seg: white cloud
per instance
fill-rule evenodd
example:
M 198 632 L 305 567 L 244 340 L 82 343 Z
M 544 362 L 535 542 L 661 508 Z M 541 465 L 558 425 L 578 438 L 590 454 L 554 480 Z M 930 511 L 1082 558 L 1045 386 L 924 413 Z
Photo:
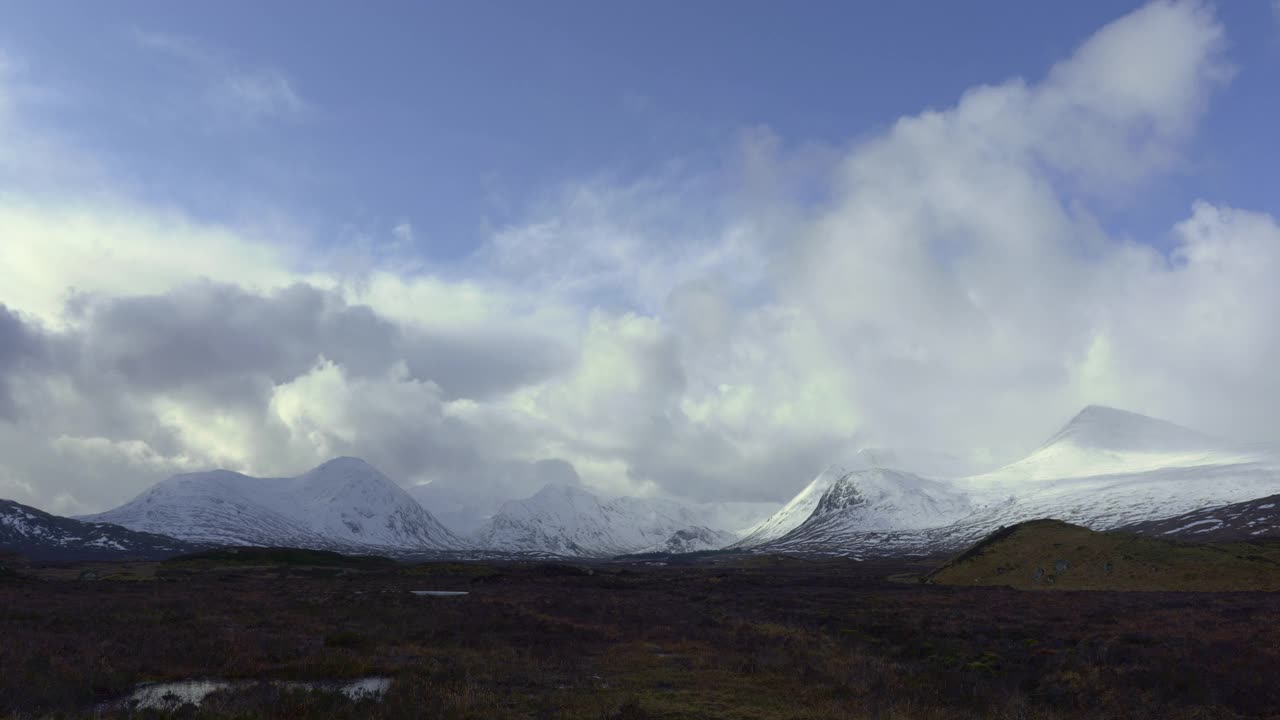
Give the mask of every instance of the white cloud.
M 259 290 L 282 286 L 294 280 L 295 252 L 286 247 L 241 236 L 229 229 L 197 223 L 177 213 L 159 211 L 120 199 L 82 200 L 0 194 L 0 247 L 0 268 L 4 268 L 4 300 L 20 303 L 19 307 L 51 325 L 61 325 L 66 303 L 77 294 L 91 293 L 112 296 L 161 292 L 201 278 L 221 279 Z
M 1174 229 L 1172 253 L 1115 238 L 1087 210 L 1093 203 L 1138 199 L 1142 181 L 1172 169 L 1212 95 L 1228 78 L 1222 26 L 1197 2 L 1156 2 L 1105 28 L 1038 81 L 1016 80 L 971 89 L 953 107 L 902 118 L 885 132 L 843 150 L 789 147 L 764 129 L 746 132 L 737 159 L 720 172 L 670 172 L 627 185 L 600 179 L 574 183 L 535 206 L 527 221 L 501 229 L 475 257 L 457 267 L 431 269 L 389 256 L 343 263 L 124 200 L 0 194 L 0 236 L 24 241 L 0 244 L 0 299 L 45 335 L 52 359 L 43 373 L 26 368 L 14 401 L 26 414 L 21 423 L 0 423 L 0 482 L 38 500 L 89 510 L 117 501 L 165 472 L 213 463 L 271 473 L 294 472 L 338 452 L 364 455 L 404 481 L 514 489 L 528 463 L 553 458 L 569 461 L 586 484 L 605 490 L 781 500 L 854 441 L 1007 454 L 1035 442 L 1082 403 L 1111 403 L 1240 436 L 1280 432 L 1280 389 L 1269 360 L 1276 355 L 1280 234 L 1272 217 L 1202 202 Z M 164 364 L 171 315 L 228 341 L 175 368 Z M 209 64 L 199 47 L 159 35 L 139 40 L 196 65 Z M 405 221 L 390 233 L 405 246 L 417 230 Z M 275 82 L 247 93 L 280 102 Z
M 210 101 L 228 113 L 237 113 L 249 119 L 264 117 L 286 117 L 302 112 L 307 106 L 283 74 L 273 68 L 239 72 L 228 75 L 211 92 Z
M 228 56 L 193 39 L 168 33 L 145 30 L 135 30 L 132 37 L 140 47 L 169 56 L 186 65 L 198 75 L 204 85 L 200 97 L 205 109 L 212 112 L 218 120 L 245 123 L 295 117 L 309 110 L 309 105 L 296 90 L 293 83 L 282 70 L 268 66 L 252 65 L 234 61 Z

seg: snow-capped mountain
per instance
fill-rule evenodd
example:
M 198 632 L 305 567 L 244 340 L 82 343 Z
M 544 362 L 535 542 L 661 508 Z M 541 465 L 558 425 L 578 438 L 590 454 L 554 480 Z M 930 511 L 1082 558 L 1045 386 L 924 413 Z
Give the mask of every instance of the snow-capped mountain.
M 786 504 L 776 512 L 745 532 L 743 538 L 734 546 L 741 547 L 750 547 L 764 545 L 785 536 L 808 520 L 826 492 L 835 481 L 848 473 L 842 466 L 831 466 L 822 472 Z
M 706 545 L 723 540 L 725 545 L 736 537 L 718 528 L 706 527 L 716 519 L 740 516 L 737 511 L 712 506 L 702 507 L 686 505 L 671 500 L 627 497 L 601 498 L 581 488 L 553 484 L 545 487 L 530 498 L 505 502 L 477 537 L 478 544 L 484 548 L 517 552 L 538 552 L 551 554 L 602 557 L 647 551 L 675 540 L 674 545 L 686 544 L 703 549 L 714 549 Z M 672 537 L 683 531 L 688 531 L 682 539 Z
M 161 535 L 133 531 L 117 525 L 87 522 L 53 515 L 10 500 L 0 500 L 0 550 L 14 552 L 35 560 L 78 560 L 158 559 L 198 550 L 199 546 Z
M 114 523 L 135 530 L 164 534 L 190 541 L 214 544 L 285 546 L 355 550 L 366 552 L 419 552 L 466 549 L 469 545 L 445 528 L 424 508 L 378 470 L 358 458 L 337 458 L 295 478 L 256 478 L 224 470 L 178 475 L 160 482 L 126 504 L 106 512 L 81 518 L 85 520 Z
M 973 541 L 1001 526 L 1046 516 L 1097 529 L 1108 529 L 1272 494 L 1280 490 L 1280 457 L 1271 448 L 1227 443 L 1176 425 L 1118 409 L 1090 405 L 1027 457 L 990 472 L 943 480 L 883 468 L 845 473 L 837 469 L 822 474 L 777 514 L 756 528 L 734 547 L 778 550 L 870 554 L 950 550 Z

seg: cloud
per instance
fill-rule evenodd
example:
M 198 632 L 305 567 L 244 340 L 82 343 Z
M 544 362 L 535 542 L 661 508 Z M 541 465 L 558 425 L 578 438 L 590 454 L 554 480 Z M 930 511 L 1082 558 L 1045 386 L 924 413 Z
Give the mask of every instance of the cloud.
M 172 57 L 202 79 L 201 102 L 218 120 L 250 124 L 262 121 L 285 119 L 299 116 L 309 110 L 309 105 L 297 91 L 288 76 L 280 69 L 267 66 L 246 65 L 191 38 L 167 33 L 138 29 L 133 32 L 133 38 L 139 47 Z
M 16 420 L 16 409 L 10 377 L 30 364 L 39 361 L 44 353 L 44 341 L 38 330 L 29 327 L 24 320 L 4 305 L 0 303 L 0 420 Z
M 270 474 L 294 473 L 338 453 L 362 455 L 407 485 L 431 481 L 434 493 L 477 502 L 558 478 L 607 492 L 670 494 L 705 499 L 785 499 L 819 469 L 862 444 L 936 448 L 997 458 L 1028 448 L 1085 402 L 1116 404 L 1247 439 L 1280 431 L 1280 390 L 1269 362 L 1278 348 L 1280 233 L 1273 217 L 1203 202 L 1171 220 L 1173 250 L 1114 236 L 1091 208 L 1140 200 L 1144 182 L 1178 169 L 1200 118 L 1230 77 L 1223 29 L 1204 4 L 1157 1 L 1104 28 L 1043 76 L 971 88 L 951 106 L 904 117 L 882 132 L 838 148 L 795 145 L 761 128 L 747 130 L 721 167 L 673 168 L 629 183 L 601 175 L 538 195 L 524 220 L 502 227 L 470 259 L 440 268 L 411 257 L 414 226 L 398 226 L 396 253 L 336 261 L 306 248 L 121 199 L 10 192 L 1 196 L 0 247 L 0 334 L 15 339 L 0 360 L 12 422 L 0 422 L 0 486 L 49 507 L 92 511 L 120 501 L 167 472 L 217 465 Z M 213 66 L 200 47 L 161 35 L 140 41 L 196 67 Z M 17 114 L 0 132 L 35 133 Z

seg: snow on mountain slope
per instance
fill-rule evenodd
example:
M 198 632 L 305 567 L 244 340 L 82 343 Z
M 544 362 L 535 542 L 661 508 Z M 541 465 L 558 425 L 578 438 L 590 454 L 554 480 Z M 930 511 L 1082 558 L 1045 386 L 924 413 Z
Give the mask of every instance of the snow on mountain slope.
M 932 480 L 897 471 L 868 475 L 850 472 L 851 484 L 822 475 L 781 511 L 737 545 L 745 548 L 831 553 L 876 554 L 954 550 L 1000 527 L 1030 519 L 1050 517 L 1103 530 L 1280 492 L 1280 457 L 1268 447 L 1233 445 L 1166 422 L 1115 409 L 1091 405 L 1079 413 L 1049 440 L 1025 458 L 988 473 L 947 480 Z
M 784 534 L 769 541 L 772 546 L 787 548 L 809 544 L 841 545 L 850 539 L 860 539 L 867 533 L 921 530 L 948 525 L 968 515 L 972 509 L 968 498 L 945 483 L 898 470 L 875 468 L 848 472 L 830 481 L 822 492 L 805 520 Z
M 627 497 L 601 498 L 580 488 L 553 484 L 545 487 L 530 498 L 505 502 L 478 536 L 478 543 L 484 548 L 517 552 L 538 552 L 561 555 L 604 557 L 638 552 L 666 543 L 677 531 L 706 526 L 706 511 L 671 500 Z
M 830 486 L 848 473 L 842 466 L 834 465 L 824 470 L 791 500 L 775 513 L 746 531 L 742 539 L 735 543 L 733 547 L 751 547 L 768 543 L 787 534 L 808 520 Z
M 289 496 L 291 502 L 296 502 L 294 516 L 300 519 L 305 527 L 320 536 L 352 544 L 407 548 L 451 549 L 464 547 L 463 543 L 439 523 L 433 516 L 396 484 L 366 462 L 355 458 L 338 458 L 290 481 Z
M 170 537 L 133 531 L 113 524 L 86 522 L 54 515 L 8 500 L 0 500 L 0 550 L 15 552 L 35 560 L 113 560 L 133 558 L 156 559 L 199 550 L 199 546 L 183 542 Z
M 1046 442 L 1026 457 L 996 470 L 968 478 L 967 484 L 975 489 L 1001 489 L 1024 490 L 1030 485 L 1029 481 L 1056 481 L 1060 479 L 1143 472 L 1169 468 L 1247 462 L 1254 456 L 1248 448 L 1241 448 L 1174 424 L 1126 411 L 1098 406 L 1087 406 Z
M 222 470 L 180 475 L 164 480 L 121 507 L 82 519 L 118 524 L 136 530 L 160 533 L 192 541 L 223 544 L 264 545 L 392 551 L 419 551 L 465 549 L 468 545 L 437 522 L 434 517 L 387 477 L 357 458 L 337 458 L 295 478 L 256 478 Z
M 1121 410 L 1090 405 L 1079 413 L 1046 443 L 1025 458 L 992 472 L 963 479 L 958 484 L 982 506 L 1013 498 L 1017 513 L 1034 517 L 1050 517 L 1102 529 L 1268 495 L 1280 490 L 1280 457 L 1268 446 L 1232 444 L 1167 422 Z
M 886 448 L 862 448 L 852 456 L 847 467 L 855 471 L 889 471 L 888 477 L 898 472 L 908 486 L 916 486 L 913 491 L 906 487 L 901 489 L 904 495 L 899 499 L 909 505 L 914 504 L 923 517 L 930 517 L 932 511 L 925 509 L 927 492 L 919 488 L 925 484 L 939 492 L 939 501 L 944 505 L 954 502 L 956 493 L 948 491 L 946 483 L 927 481 L 924 476 L 941 478 L 954 477 L 978 466 L 975 462 L 952 454 L 925 450 L 898 450 Z M 778 511 L 743 532 L 743 538 L 733 545 L 742 548 L 765 544 L 783 537 L 807 521 L 831 487 L 852 473 L 843 465 L 832 465 L 827 468 Z M 875 496 L 869 499 L 872 504 L 888 502 L 890 506 L 897 507 L 889 497 L 899 492 L 892 481 L 885 481 L 886 474 L 869 473 L 862 479 Z M 919 523 L 911 521 L 907 512 L 901 518 L 912 528 Z M 908 499 L 907 495 L 914 495 L 914 500 Z

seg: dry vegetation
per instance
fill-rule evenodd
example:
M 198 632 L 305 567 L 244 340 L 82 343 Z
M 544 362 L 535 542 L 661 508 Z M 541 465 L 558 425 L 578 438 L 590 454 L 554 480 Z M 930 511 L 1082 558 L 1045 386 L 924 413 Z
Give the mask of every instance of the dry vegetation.
M 913 569 L 898 563 L 750 561 L 688 567 L 600 566 L 590 571 L 562 565 L 441 564 L 391 567 L 364 560 L 351 566 L 306 564 L 306 558 L 257 557 L 252 562 L 211 559 L 157 565 L 95 566 L 100 580 L 76 580 L 76 568 L 28 568 L 0 585 L 0 716 L 89 716 L 95 705 L 121 697 L 138 681 L 203 677 L 317 679 L 389 674 L 395 681 L 383 702 L 353 703 L 338 695 L 264 689 L 211 696 L 200 709 L 189 706 L 177 714 L 192 717 L 506 718 L 1198 718 L 1273 716 L 1280 703 L 1280 631 L 1275 624 L 1280 596 L 1262 593 L 1026 593 L 999 587 L 945 587 L 884 579 Z M 467 589 L 466 598 L 416 597 L 407 590 Z

